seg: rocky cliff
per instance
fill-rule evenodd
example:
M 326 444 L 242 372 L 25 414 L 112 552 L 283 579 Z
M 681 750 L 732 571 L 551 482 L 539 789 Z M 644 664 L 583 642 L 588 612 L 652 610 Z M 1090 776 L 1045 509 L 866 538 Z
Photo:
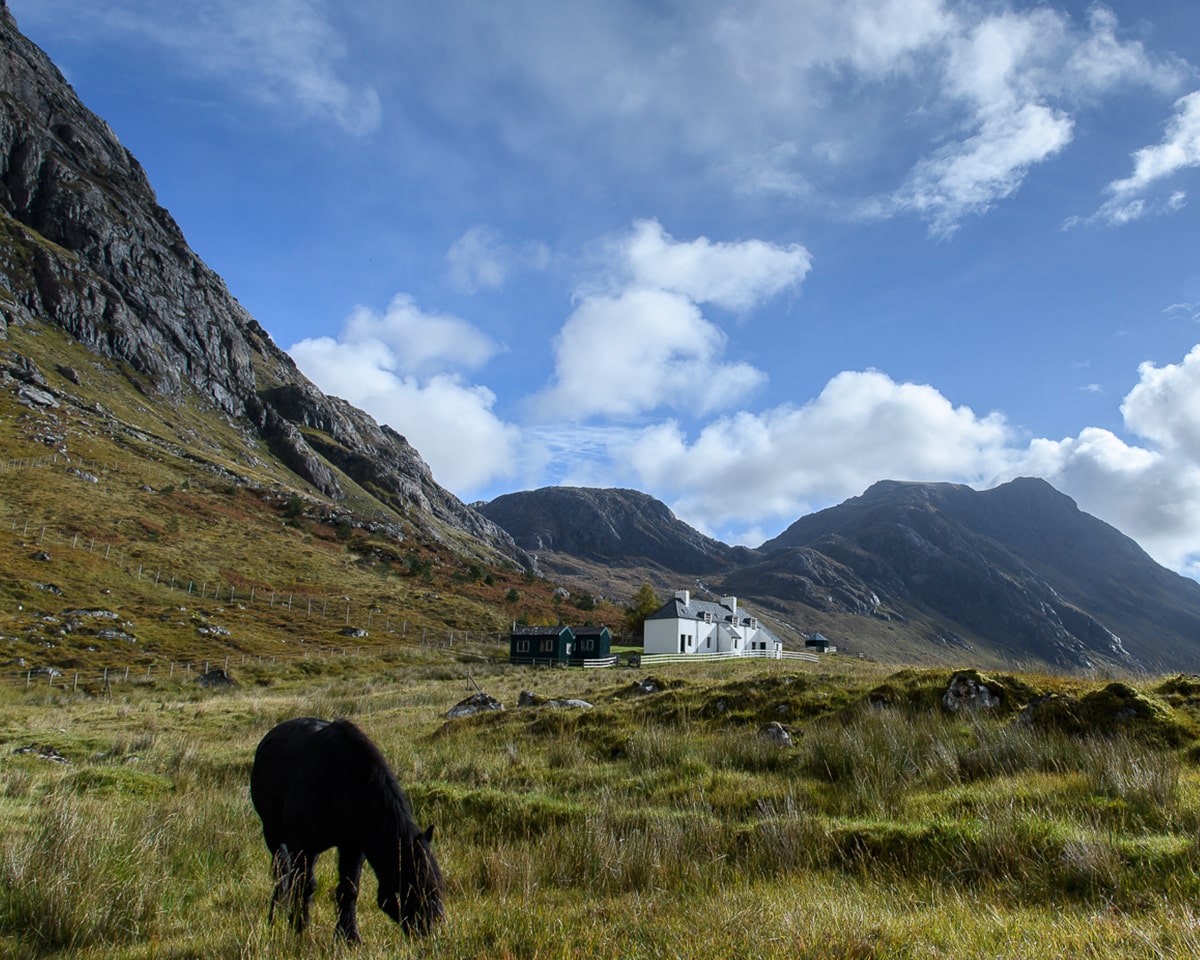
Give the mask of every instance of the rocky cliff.
M 426 533 L 459 532 L 519 562 L 528 561 L 506 533 L 439 486 L 415 449 L 399 434 L 346 403 L 326 396 L 308 381 L 189 246 L 170 214 L 158 203 L 145 172 L 104 121 L 89 112 L 44 53 L 21 34 L 7 6 L 0 0 L 0 337 L 11 324 L 54 323 L 100 356 L 127 365 L 130 378 L 149 398 L 167 401 L 189 394 L 199 395 L 220 414 L 250 426 L 297 475 L 329 498 L 341 498 L 345 478 L 370 491 L 384 505 L 411 517 L 429 520 Z

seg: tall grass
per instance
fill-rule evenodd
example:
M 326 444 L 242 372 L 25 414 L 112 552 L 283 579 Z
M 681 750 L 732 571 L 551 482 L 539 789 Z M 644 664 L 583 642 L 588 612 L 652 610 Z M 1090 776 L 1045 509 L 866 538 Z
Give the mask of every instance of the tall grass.
M 117 819 L 85 801 L 67 796 L 56 797 L 37 821 L 36 829 L 24 837 L 8 840 L 0 853 L 0 930 L 40 954 L 104 944 L 123 945 L 154 937 L 160 929 L 160 904 L 171 872 L 167 869 L 170 843 L 166 831 Z
M 302 713 L 326 714 L 353 700 L 354 718 L 389 756 L 421 822 L 436 824 L 435 847 L 449 883 L 448 922 L 429 940 L 410 942 L 373 907 L 374 878 L 365 871 L 360 918 L 366 943 L 357 956 L 489 957 L 876 957 L 1183 956 L 1198 946 L 1189 906 L 1199 899 L 1200 779 L 1188 752 L 1128 733 L 1080 735 L 991 716 L 961 717 L 930 709 L 925 692 L 913 706 L 857 707 L 852 684 L 836 698 L 816 679 L 790 684 L 764 671 L 764 710 L 776 716 L 779 698 L 790 697 L 793 745 L 782 748 L 758 734 L 759 713 L 720 687 L 730 711 L 705 712 L 715 684 L 692 676 L 660 700 L 627 700 L 618 683 L 561 671 L 533 676 L 557 695 L 586 693 L 596 709 L 575 712 L 522 708 L 447 724 L 442 712 L 466 693 L 463 673 L 415 667 L 404 681 L 366 674 L 280 681 L 191 701 L 149 687 L 119 703 L 73 699 L 50 706 L 14 697 L 0 707 L 0 750 L 16 738 L 57 739 L 71 766 L 0 755 L 0 950 L 16 957 L 241 957 L 342 956 L 333 938 L 333 856 L 322 859 L 312 927 L 299 941 L 281 924 L 266 926 L 269 862 L 245 786 L 255 744 L 274 721 Z M 511 704 L 531 676 L 500 671 L 487 676 L 489 690 Z M 821 713 L 817 706 L 831 699 L 853 704 Z M 735 682 L 755 693 L 753 673 Z

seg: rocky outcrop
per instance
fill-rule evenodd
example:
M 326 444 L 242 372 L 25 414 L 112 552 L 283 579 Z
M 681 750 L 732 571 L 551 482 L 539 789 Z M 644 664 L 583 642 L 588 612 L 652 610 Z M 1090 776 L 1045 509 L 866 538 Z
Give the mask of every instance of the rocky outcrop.
M 347 477 L 436 538 L 449 531 L 474 539 L 523 566 L 530 561 L 506 533 L 439 486 L 415 449 L 399 434 L 342 401 L 323 395 L 301 372 L 188 245 L 178 225 L 158 202 L 145 172 L 104 121 L 87 110 L 45 54 L 21 34 L 5 4 L 0 0 L 0 269 L 0 338 L 12 323 L 54 323 L 100 356 L 123 363 L 136 386 L 152 398 L 174 399 L 192 391 L 222 414 L 251 426 L 291 470 L 329 498 L 341 498 Z

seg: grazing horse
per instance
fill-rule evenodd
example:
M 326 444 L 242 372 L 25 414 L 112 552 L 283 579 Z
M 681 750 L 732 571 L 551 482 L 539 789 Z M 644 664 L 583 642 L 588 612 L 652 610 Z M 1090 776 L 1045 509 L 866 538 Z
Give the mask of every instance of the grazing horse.
M 250 791 L 272 859 L 275 881 L 269 919 L 280 901 L 288 902 L 292 927 L 299 932 L 307 925 L 315 884 L 314 868 L 319 853 L 331 847 L 338 847 L 337 933 L 348 941 L 357 942 L 356 902 L 364 857 L 377 875 L 379 908 L 408 933 L 427 933 L 432 923 L 443 916 L 444 881 L 430 845 L 433 828 L 421 831 L 414 822 L 408 800 L 379 749 L 353 724 L 343 718 L 331 721 L 305 717 L 285 721 L 268 732 L 258 746 L 251 773 Z

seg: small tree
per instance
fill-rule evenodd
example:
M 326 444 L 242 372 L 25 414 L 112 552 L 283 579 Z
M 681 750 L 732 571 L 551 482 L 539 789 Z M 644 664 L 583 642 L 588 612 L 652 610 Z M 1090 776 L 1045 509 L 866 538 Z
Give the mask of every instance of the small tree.
M 625 607 L 625 614 L 624 623 L 626 632 L 629 636 L 642 638 L 644 629 L 644 623 L 648 616 L 657 611 L 662 605 L 653 588 L 649 583 L 644 583 L 634 596 L 629 606 Z

